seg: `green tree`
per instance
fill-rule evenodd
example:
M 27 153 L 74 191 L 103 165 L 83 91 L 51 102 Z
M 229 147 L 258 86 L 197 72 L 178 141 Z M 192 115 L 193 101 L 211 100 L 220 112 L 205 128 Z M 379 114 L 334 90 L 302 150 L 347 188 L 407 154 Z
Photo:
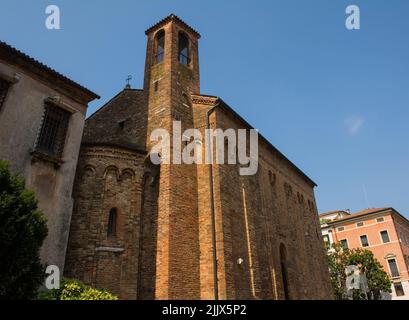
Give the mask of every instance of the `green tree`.
M 34 193 L 26 189 L 24 180 L 17 175 L 13 175 L 10 171 L 8 164 L 4 161 L 0 160 L 0 299 L 31 299 L 36 297 L 38 288 L 42 283 L 45 277 L 45 268 L 40 262 L 39 251 L 47 234 L 47 230 L 46 219 L 38 208 Z
M 340 244 L 333 245 L 333 246 L 328 255 L 331 282 L 335 298 L 339 300 L 343 300 L 347 299 L 346 280 L 346 275 L 345 270 L 347 266 L 352 265 L 358 266 L 361 272 L 366 275 L 369 291 L 368 295 L 366 295 L 360 290 L 354 290 L 353 294 L 353 298 L 357 300 L 371 299 L 376 300 L 380 300 L 382 292 L 391 292 L 391 282 L 387 274 L 377 259 L 376 259 L 371 251 L 358 248 L 356 249 L 343 249 Z
M 63 278 L 61 282 L 60 289 L 55 289 L 47 291 L 40 293 L 39 298 L 41 300 L 118 300 L 118 298 L 107 291 L 102 289 L 95 289 L 85 285 L 81 282 L 77 280 L 67 279 Z

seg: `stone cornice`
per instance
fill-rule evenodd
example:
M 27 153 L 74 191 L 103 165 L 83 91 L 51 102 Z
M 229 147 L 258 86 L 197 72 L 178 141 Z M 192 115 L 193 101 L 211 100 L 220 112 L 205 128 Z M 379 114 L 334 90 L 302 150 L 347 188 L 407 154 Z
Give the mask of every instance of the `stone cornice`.
M 196 95 L 191 95 L 192 102 L 193 104 L 208 105 L 212 106 L 216 105 L 220 98 L 212 96 Z

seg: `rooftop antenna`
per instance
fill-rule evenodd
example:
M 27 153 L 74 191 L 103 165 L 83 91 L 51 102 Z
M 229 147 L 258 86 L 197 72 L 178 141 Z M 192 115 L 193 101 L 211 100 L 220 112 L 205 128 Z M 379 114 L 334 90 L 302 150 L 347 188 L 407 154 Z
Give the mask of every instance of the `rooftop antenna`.
M 130 82 L 132 80 L 132 76 L 131 75 L 128 75 L 127 79 L 126 77 L 126 81 L 127 83 L 125 88 L 128 89 L 132 88 L 131 87 Z
M 368 209 L 371 208 L 368 198 L 365 184 L 362 185 L 365 199 L 367 206 Z

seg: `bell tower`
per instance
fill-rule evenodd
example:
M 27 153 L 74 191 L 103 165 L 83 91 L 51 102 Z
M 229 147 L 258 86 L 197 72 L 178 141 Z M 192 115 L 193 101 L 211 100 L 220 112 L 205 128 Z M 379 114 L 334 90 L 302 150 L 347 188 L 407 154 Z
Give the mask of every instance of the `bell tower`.
M 167 128 L 167 121 L 172 117 L 176 120 L 182 121 L 182 126 L 190 123 L 192 119 L 191 101 L 190 94 L 200 94 L 199 58 L 198 57 L 198 41 L 201 35 L 176 16 L 172 14 L 150 28 L 146 32 L 147 38 L 147 48 L 144 83 L 144 90 L 147 95 L 149 114 L 147 136 L 147 146 L 149 151 L 151 146 L 149 139 L 151 133 L 154 128 Z
M 182 145 L 172 133 L 175 125 L 181 126 L 181 132 L 194 127 L 191 94 L 199 94 L 200 90 L 198 48 L 199 34 L 175 15 L 170 15 L 147 30 L 147 50 L 144 85 L 148 107 L 147 136 L 147 150 L 151 151 L 155 142 L 150 142 L 150 135 L 154 129 L 164 129 L 168 131 L 171 137 L 170 164 L 160 164 L 159 190 L 156 235 L 157 239 L 156 262 L 155 299 L 200 299 L 200 281 L 199 262 L 200 258 L 197 192 L 197 169 L 195 164 L 190 165 L 173 163 L 174 153 L 181 153 Z

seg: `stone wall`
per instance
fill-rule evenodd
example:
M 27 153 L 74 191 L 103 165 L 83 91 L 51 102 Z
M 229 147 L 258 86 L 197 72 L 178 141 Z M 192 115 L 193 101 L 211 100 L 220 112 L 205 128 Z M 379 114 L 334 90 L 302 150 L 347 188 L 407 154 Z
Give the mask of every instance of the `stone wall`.
M 43 262 L 49 265 L 57 265 L 63 271 L 72 209 L 72 189 L 85 119 L 87 105 L 79 103 L 74 95 L 68 95 L 61 93 L 57 85 L 41 81 L 29 73 L 22 69 L 2 62 L 0 56 L 0 76 L 17 80 L 11 85 L 4 104 L 0 112 L 0 158 L 9 161 L 13 171 L 19 173 L 25 178 L 27 187 L 33 190 L 39 202 L 39 207 L 47 217 L 48 235 L 41 250 L 41 257 Z M 51 99 L 71 113 L 60 166 L 56 166 L 51 162 L 34 158 L 31 154 L 35 147 L 44 114 L 45 103 L 46 99 Z
M 74 191 L 75 200 L 70 233 L 66 264 L 67 264 L 66 276 L 83 280 L 94 287 L 107 289 L 123 298 L 136 300 L 138 275 L 141 219 L 141 209 L 143 204 L 144 170 L 144 163 L 145 155 L 135 151 L 119 148 L 99 146 L 82 146 Z M 118 214 L 116 235 L 111 236 L 107 234 L 109 214 L 112 209 L 116 209 Z

